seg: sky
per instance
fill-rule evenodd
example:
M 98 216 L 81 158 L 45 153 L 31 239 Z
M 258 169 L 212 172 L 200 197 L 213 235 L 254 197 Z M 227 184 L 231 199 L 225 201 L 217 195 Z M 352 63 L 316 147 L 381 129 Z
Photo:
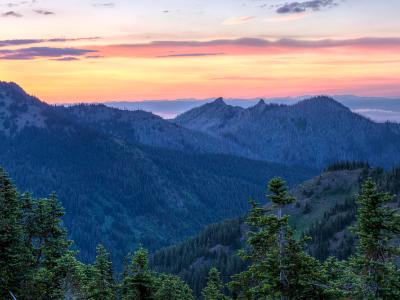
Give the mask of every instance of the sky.
M 362 96 L 400 97 L 400 0 L 312 0 L 308 1 L 252 0 L 107 0 L 103 1 L 91 0 L 0 0 L 0 80 L 16 82 L 30 93 L 49 103 L 96 102 L 119 100 L 130 100 L 225 97 L 230 98 L 279 97 L 318 94 L 352 94 Z

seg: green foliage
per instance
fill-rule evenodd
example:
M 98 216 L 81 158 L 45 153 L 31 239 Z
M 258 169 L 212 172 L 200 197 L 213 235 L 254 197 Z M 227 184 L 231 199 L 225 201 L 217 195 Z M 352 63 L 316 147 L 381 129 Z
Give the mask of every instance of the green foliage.
M 187 284 L 178 277 L 171 275 L 161 274 L 157 276 L 155 286 L 156 284 L 156 291 L 154 295 L 154 300 L 172 300 L 170 299 L 179 300 L 194 300 L 193 292 Z
M 9 291 L 17 292 L 15 290 L 18 282 L 22 279 L 24 261 L 27 251 L 23 244 L 23 237 L 22 216 L 20 208 L 20 203 L 18 199 L 18 195 L 8 176 L 3 169 L 0 169 L 0 252 L 0 286 L 2 287 L 0 290 L 0 298 L 4 298 L 9 295 Z
M 91 271 L 90 275 L 91 279 L 88 289 L 89 289 L 88 296 L 89 299 L 110 300 L 115 299 L 115 285 L 113 277 L 112 264 L 111 260 L 110 255 L 104 247 L 103 245 L 97 245 L 97 253 L 95 262 L 90 271 Z
M 261 207 L 253 201 L 252 208 L 246 222 L 254 229 L 249 234 L 247 241 L 247 249 L 241 252 L 243 259 L 250 261 L 250 265 L 246 271 L 234 276 L 234 280 L 230 284 L 232 292 L 239 299 L 272 299 L 279 297 L 286 299 L 313 299 L 322 297 L 324 290 L 319 286 L 323 278 L 318 261 L 305 253 L 303 248 L 305 240 L 298 241 L 293 238 L 293 232 L 288 223 L 288 215 L 283 216 L 281 211 L 284 206 L 296 201 L 289 193 L 283 180 L 275 177 L 268 185 L 270 193 L 269 198 L 277 208 L 277 213 L 272 212 L 270 208 Z
M 55 195 L 51 194 L 48 199 L 33 199 L 27 194 L 20 196 L 3 170 L 0 170 L 0 241 L 2 250 L 0 256 L 0 274 L 2 282 L 1 296 L 6 297 L 10 291 L 19 298 L 26 299 L 57 299 L 62 298 L 66 291 L 67 286 L 72 278 L 79 264 L 73 259 L 72 253 L 69 249 L 71 242 L 67 240 L 67 235 L 62 223 L 63 210 Z
M 146 300 L 154 298 L 155 290 L 155 283 L 156 279 L 154 274 L 149 270 L 148 265 L 148 252 L 143 248 L 139 248 L 134 254 L 131 259 L 130 265 L 124 275 L 122 286 L 122 298 L 127 300 L 131 299 Z
M 62 224 L 63 210 L 54 193 L 47 199 L 34 199 L 28 194 L 19 195 L 5 172 L 0 168 L 0 268 L 1 283 L 0 298 L 8 299 L 11 293 L 19 299 L 35 300 L 54 299 L 89 299 L 112 300 L 118 298 L 117 287 L 113 275 L 113 268 L 110 254 L 101 244 L 97 248 L 97 255 L 93 265 L 84 265 L 75 258 L 76 253 L 70 250 L 71 243 L 67 238 L 67 233 Z M 155 273 L 149 270 L 148 251 L 140 247 L 134 254 L 123 278 L 121 293 L 123 299 L 145 299 L 162 300 L 166 299 L 189 300 L 194 299 L 192 291 L 181 279 L 175 276 Z
M 372 179 L 368 179 L 364 184 L 357 200 L 358 207 L 356 232 L 359 238 L 359 242 L 357 255 L 350 260 L 350 264 L 354 271 L 361 280 L 361 284 L 355 293 L 370 299 L 400 299 L 400 272 L 394 263 L 394 258 L 400 255 L 400 248 L 396 245 L 395 240 L 400 235 L 400 215 L 397 210 L 390 208 L 387 204 L 394 199 L 394 195 L 384 192 L 380 192 Z
M 80 250 L 78 258 L 87 264 L 95 259 L 95 248 L 100 241 L 109 249 L 113 257 L 114 266 L 119 272 L 122 268 L 122 259 L 141 243 L 151 251 L 175 244 L 198 233 L 209 224 L 244 214 L 249 209 L 245 200 L 250 196 L 257 197 L 262 196 L 265 179 L 276 174 L 287 177 L 290 183 L 297 183 L 309 177 L 315 171 L 302 168 L 287 167 L 277 164 L 246 159 L 227 155 L 205 154 L 182 152 L 131 144 L 116 138 L 111 138 L 93 130 L 76 126 L 63 115 L 50 110 L 45 114 L 52 126 L 45 130 L 36 128 L 27 128 L 12 139 L 0 135 L 0 161 L 7 169 L 14 179 L 20 189 L 30 191 L 36 197 L 46 197 L 49 190 L 55 190 L 67 213 L 63 219 L 75 244 Z
M 222 273 L 222 277 L 226 279 L 232 275 L 243 270 L 247 264 L 236 254 L 242 245 L 243 219 L 238 219 L 226 220 L 220 223 L 207 226 L 201 234 L 182 243 L 177 245 L 162 249 L 154 254 L 151 258 L 151 267 L 159 272 L 170 273 L 177 275 L 184 279 L 193 289 L 196 296 L 200 297 L 202 289 L 206 286 L 208 273 L 211 268 L 215 267 Z
M 357 209 L 355 200 L 352 198 L 346 198 L 344 202 L 340 202 L 338 203 L 328 211 L 324 213 L 323 217 L 319 220 L 311 225 L 304 235 L 311 237 L 311 241 L 308 245 L 307 248 L 310 254 L 321 261 L 323 261 L 329 257 L 332 256 L 342 259 L 347 259 L 350 255 L 354 253 L 355 236 L 347 228 L 356 221 L 356 211 Z M 339 242 L 336 237 L 336 233 L 342 233 L 342 238 Z M 337 247 L 332 247 L 331 244 L 337 244 Z
M 208 276 L 207 282 L 207 286 L 203 289 L 202 293 L 203 297 L 204 300 L 225 300 L 229 298 L 224 295 L 224 285 L 221 280 L 220 275 L 220 274 L 217 269 L 213 267 L 213 268 L 210 269 Z
M 261 206 L 254 202 L 246 220 L 250 230 L 247 237 L 247 244 L 239 254 L 247 262 L 223 271 L 233 273 L 234 269 L 244 268 L 243 272 L 234 275 L 229 285 L 233 299 L 257 300 L 262 299 L 400 299 L 400 270 L 398 264 L 400 253 L 398 244 L 400 232 L 400 214 L 394 207 L 395 196 L 380 189 L 387 186 L 392 192 L 399 189 L 400 172 L 396 169 L 389 173 L 371 172 L 372 176 L 380 178 L 379 185 L 370 178 L 364 183 L 356 201 L 350 198 L 344 200 L 325 213 L 324 218 L 336 221 L 329 223 L 319 223 L 310 230 L 314 238 L 322 235 L 330 236 L 338 230 L 343 230 L 355 222 L 353 241 L 358 241 L 356 254 L 345 260 L 329 257 L 320 261 L 304 251 L 308 239 L 305 235 L 299 240 L 294 237 L 294 232 L 288 222 L 289 216 L 282 213 L 295 199 L 289 193 L 284 181 L 277 177 L 268 183 L 270 206 Z M 89 299 L 112 300 L 116 299 L 161 300 L 194 300 L 193 290 L 178 276 L 154 272 L 150 268 L 148 251 L 141 247 L 129 258 L 119 289 L 114 279 L 111 256 L 104 246 L 98 245 L 95 262 L 91 265 L 85 265 L 76 259 L 76 253 L 70 250 L 72 242 L 67 239 L 67 233 L 62 224 L 63 209 L 54 193 L 46 199 L 34 199 L 28 194 L 19 195 L 6 173 L 0 169 L 0 272 L 1 279 L 0 298 L 8 299 L 11 291 L 18 299 Z M 239 219 L 224 222 L 224 226 L 216 225 L 209 226 L 205 234 L 186 243 L 157 254 L 152 259 L 152 264 L 162 262 L 164 267 L 176 270 L 196 267 L 196 257 L 202 253 L 208 273 L 206 284 L 196 278 L 202 284 L 202 299 L 207 300 L 231 300 L 225 293 L 225 285 L 217 268 L 209 268 L 210 263 L 224 261 L 223 267 L 229 266 L 231 262 L 226 254 L 234 249 L 227 246 L 234 239 L 238 249 L 242 238 L 242 223 Z M 174 265 L 173 259 L 176 254 L 186 257 L 181 265 Z M 320 246 L 326 240 L 320 239 Z M 317 248 L 310 248 L 312 254 Z M 210 248 L 217 243 L 219 247 Z

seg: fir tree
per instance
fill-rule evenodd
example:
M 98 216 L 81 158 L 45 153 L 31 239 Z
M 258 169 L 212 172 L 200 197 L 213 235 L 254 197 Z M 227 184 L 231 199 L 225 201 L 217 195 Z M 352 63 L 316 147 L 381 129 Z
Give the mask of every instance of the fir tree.
M 17 294 L 22 275 L 24 274 L 23 269 L 23 259 L 25 250 L 22 242 L 23 238 L 22 217 L 20 205 L 17 192 L 8 176 L 3 169 L 0 168 L 0 287 L 0 298 L 4 299 L 10 297 L 10 292 Z
M 235 296 L 240 299 L 319 299 L 324 293 L 322 286 L 323 279 L 318 261 L 304 252 L 304 245 L 305 239 L 298 241 L 293 238 L 293 232 L 288 224 L 288 216 L 282 213 L 286 205 L 293 203 L 295 199 L 290 195 L 283 180 L 279 178 L 271 179 L 268 186 L 270 193 L 268 197 L 272 203 L 272 207 L 267 208 L 259 206 L 253 201 L 252 208 L 246 222 L 254 228 L 249 234 L 247 242 L 248 248 L 240 253 L 243 258 L 249 261 L 250 265 L 246 271 L 234 276 L 234 281 L 229 284 Z
M 156 291 L 154 295 L 154 300 L 172 300 L 170 299 L 179 300 L 194 300 L 193 292 L 186 283 L 182 281 L 179 277 L 171 275 L 161 274 L 156 280 Z
M 122 287 L 122 299 L 130 300 L 131 299 L 143 300 L 154 299 L 154 295 L 155 289 L 154 285 L 155 283 L 155 278 L 153 273 L 149 270 L 148 263 L 148 252 L 143 248 L 139 248 L 134 254 L 132 258 L 131 263 L 129 267 L 123 280 Z
M 223 300 L 228 299 L 224 294 L 223 289 L 224 291 L 224 285 L 221 280 L 219 271 L 214 267 L 212 268 L 211 268 L 208 274 L 207 286 L 203 289 L 202 293 L 203 297 L 204 300 Z
M 98 245 L 96 250 L 97 252 L 95 263 L 92 267 L 91 278 L 91 282 L 89 286 L 89 299 L 110 300 L 115 299 L 115 285 L 113 277 L 112 266 L 110 255 L 104 247 L 103 245 Z
M 351 267 L 359 278 L 359 284 L 355 285 L 356 293 L 362 297 L 373 299 L 400 299 L 400 271 L 394 263 L 394 258 L 400 254 L 400 250 L 395 240 L 400 235 L 400 216 L 397 210 L 391 208 L 387 204 L 393 200 L 394 196 L 388 193 L 378 191 L 376 184 L 369 178 L 364 184 L 357 200 L 358 207 L 356 233 L 358 234 L 359 240 L 357 255 L 350 260 Z

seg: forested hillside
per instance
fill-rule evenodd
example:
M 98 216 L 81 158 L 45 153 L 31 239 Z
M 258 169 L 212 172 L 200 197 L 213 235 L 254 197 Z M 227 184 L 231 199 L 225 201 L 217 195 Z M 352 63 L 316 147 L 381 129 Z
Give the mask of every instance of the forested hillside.
M 152 250 L 178 242 L 198 232 L 208 224 L 242 214 L 248 209 L 246 199 L 251 195 L 258 196 L 262 195 L 266 179 L 276 176 L 285 176 L 293 184 L 302 181 L 315 172 L 306 168 L 297 168 L 225 155 L 203 154 L 188 151 L 182 152 L 136 144 L 95 127 L 89 127 L 77 122 L 63 110 L 49 106 L 26 94 L 21 88 L 14 84 L 2 83 L 0 87 L 0 113 L 2 117 L 0 123 L 0 164 L 6 168 L 22 191 L 29 191 L 38 197 L 44 197 L 51 191 L 55 191 L 66 210 L 65 223 L 80 252 L 79 257 L 85 261 L 93 258 L 96 245 L 101 241 L 109 248 L 115 258 L 120 258 L 140 243 Z M 121 260 L 115 262 L 120 266 Z
M 273 161 L 288 164 L 306 165 L 322 169 L 333 162 L 350 160 L 367 161 L 376 166 L 392 167 L 400 163 L 398 152 L 400 148 L 400 124 L 379 124 L 352 112 L 346 107 L 329 97 L 320 96 L 305 100 L 293 105 L 285 105 L 267 104 L 261 101 L 255 106 L 245 109 L 228 105 L 221 99 L 191 110 L 180 115 L 174 120 L 175 123 L 190 129 L 200 131 L 237 144 L 248 149 L 257 157 L 269 161 Z
M 370 176 L 376 181 L 382 190 L 387 190 L 396 195 L 400 194 L 400 168 L 387 172 L 379 168 L 370 168 L 367 164 L 347 162 L 349 163 L 338 163 L 331 166 L 322 174 L 295 187 L 290 191 L 298 201 L 284 210 L 290 215 L 290 223 L 296 231 L 298 238 L 303 234 L 308 236 L 312 239 L 307 243 L 307 251 L 315 257 L 322 261 L 332 256 L 342 259 L 348 258 L 355 250 L 356 241 L 355 236 L 349 229 L 356 220 L 356 197 L 362 183 Z M 155 253 L 151 260 L 152 265 L 157 271 L 168 272 L 181 276 L 194 290 L 198 295 L 206 283 L 207 275 L 211 267 L 217 267 L 224 281 L 230 281 L 230 276 L 243 270 L 246 266 L 245 262 L 238 257 L 238 251 L 244 244 L 250 227 L 245 224 L 245 218 L 237 218 L 208 226 L 205 230 L 198 235 L 178 245 L 163 249 Z M 392 201 L 392 206 L 400 207 L 400 198 L 398 197 Z M 256 201 L 262 203 L 262 198 L 257 198 Z
M 306 252 L 307 237 L 298 238 L 289 223 L 286 206 L 296 202 L 296 198 L 291 195 L 283 179 L 275 178 L 269 181 L 267 197 L 273 205 L 257 204 L 254 200 L 245 221 L 248 227 L 243 229 L 242 220 L 227 221 L 221 225 L 211 226 L 199 237 L 153 258 L 153 267 L 149 266 L 148 251 L 140 247 L 132 254 L 126 255 L 123 273 L 118 276 L 114 271 L 110 254 L 104 246 L 98 244 L 93 264 L 83 264 L 76 259 L 76 252 L 71 250 L 72 241 L 68 240 L 66 231 L 62 224 L 63 210 L 54 193 L 47 198 L 34 199 L 28 194 L 19 194 L 7 174 L 0 168 L 0 275 L 1 281 L 0 296 L 5 299 L 118 299 L 189 300 L 195 298 L 193 291 L 181 278 L 165 272 L 161 273 L 153 270 L 155 260 L 167 267 L 174 255 L 180 254 L 182 258 L 175 263 L 175 272 L 199 255 L 191 267 L 205 270 L 204 261 L 214 260 L 213 267 L 208 267 L 207 282 L 194 286 L 197 298 L 207 300 L 228 299 L 266 299 L 280 297 L 287 299 L 400 299 L 400 270 L 396 264 L 399 253 L 397 242 L 400 234 L 400 213 L 392 207 L 396 198 L 392 194 L 380 191 L 371 177 L 365 180 L 355 201 L 354 238 L 357 242 L 352 256 L 344 261 L 333 257 L 320 261 Z M 224 249 L 242 248 L 238 257 L 218 254 Z M 216 266 L 229 266 L 233 276 L 221 276 Z M 397 174 L 388 174 L 386 178 L 397 178 Z M 206 246 L 218 242 L 211 250 Z M 400 186 L 391 182 L 392 187 Z
M 66 108 L 60 107 L 59 110 L 71 115 L 76 122 L 83 124 L 125 140 L 129 142 L 170 149 L 188 152 L 209 153 L 236 154 L 245 157 L 254 158 L 249 150 L 234 143 L 211 136 L 207 134 L 185 128 L 161 118 L 151 113 L 139 110 L 135 111 L 121 110 L 108 107 L 104 105 L 85 105 L 84 104 L 70 106 Z

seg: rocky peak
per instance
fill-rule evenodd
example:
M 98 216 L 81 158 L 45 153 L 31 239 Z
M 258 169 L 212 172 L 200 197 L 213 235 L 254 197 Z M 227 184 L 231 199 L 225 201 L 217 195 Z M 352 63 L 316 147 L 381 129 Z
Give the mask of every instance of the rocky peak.
M 223 106 L 227 105 L 222 97 L 220 97 L 218 98 L 212 102 L 212 104 L 219 105 L 225 105 Z
M 29 95 L 19 86 L 17 84 L 10 82 L 0 82 L 0 131 L 8 136 L 15 134 L 26 127 L 45 127 L 45 117 L 43 112 L 47 107 L 47 105 L 36 98 Z

